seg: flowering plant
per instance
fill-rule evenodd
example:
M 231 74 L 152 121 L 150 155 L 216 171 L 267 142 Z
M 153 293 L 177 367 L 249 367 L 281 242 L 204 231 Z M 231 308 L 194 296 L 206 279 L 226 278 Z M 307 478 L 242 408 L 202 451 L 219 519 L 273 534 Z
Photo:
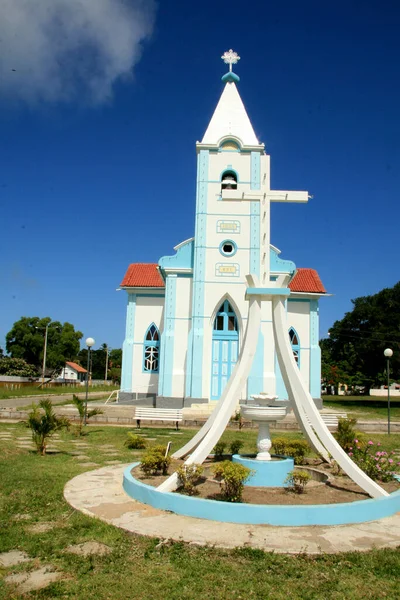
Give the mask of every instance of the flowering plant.
M 386 482 L 391 480 L 396 469 L 400 466 L 400 462 L 396 462 L 394 458 L 394 452 L 387 452 L 376 448 L 380 446 L 380 443 L 376 444 L 371 440 L 366 443 L 362 443 L 355 438 L 353 446 L 349 448 L 348 454 L 357 465 L 370 477 L 375 480 Z

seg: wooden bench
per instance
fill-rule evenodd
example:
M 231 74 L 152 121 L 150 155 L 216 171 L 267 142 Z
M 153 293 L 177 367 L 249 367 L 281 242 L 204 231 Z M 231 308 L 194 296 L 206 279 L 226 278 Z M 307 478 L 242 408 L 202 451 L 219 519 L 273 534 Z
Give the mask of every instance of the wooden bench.
M 337 430 L 339 419 L 347 419 L 348 417 L 346 413 L 320 413 L 320 415 L 322 419 L 326 426 L 330 429 Z
M 136 407 L 135 412 L 135 416 L 137 424 L 137 428 L 140 429 L 141 420 L 158 421 L 168 421 L 175 422 L 176 429 L 179 430 L 178 423 L 183 421 L 182 409 L 147 408 L 149 407 Z

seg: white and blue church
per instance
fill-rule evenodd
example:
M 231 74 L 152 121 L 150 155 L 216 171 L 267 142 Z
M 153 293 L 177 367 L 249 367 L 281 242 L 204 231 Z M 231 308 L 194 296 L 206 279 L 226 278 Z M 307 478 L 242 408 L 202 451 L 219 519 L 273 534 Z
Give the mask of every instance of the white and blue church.
M 176 408 L 207 404 L 211 407 L 220 397 L 237 361 L 247 320 L 248 304 L 245 298 L 247 273 L 255 274 L 264 288 L 282 273 L 290 273 L 290 294 L 286 301 L 288 333 L 296 363 L 315 403 L 320 404 L 321 388 L 321 358 L 319 344 L 319 300 L 326 292 L 317 272 L 309 268 L 297 268 L 294 262 L 281 259 L 281 253 L 270 241 L 270 202 L 305 203 L 310 199 L 307 191 L 271 190 L 270 185 L 270 158 L 263 144 L 257 138 L 237 88 L 239 78 L 231 66 L 240 58 L 230 50 L 223 57 L 231 69 L 222 78 L 224 88 L 201 142 L 196 144 L 197 166 L 195 236 L 175 245 L 173 256 L 162 256 L 157 263 L 134 263 L 129 265 L 120 287 L 127 292 L 126 334 L 124 339 L 120 398 L 131 399 L 139 404 L 154 402 L 156 406 Z M 261 392 L 277 395 L 281 401 L 288 397 L 281 375 L 275 351 L 270 302 L 262 305 L 262 319 L 257 348 L 250 375 L 238 401 L 242 402 Z

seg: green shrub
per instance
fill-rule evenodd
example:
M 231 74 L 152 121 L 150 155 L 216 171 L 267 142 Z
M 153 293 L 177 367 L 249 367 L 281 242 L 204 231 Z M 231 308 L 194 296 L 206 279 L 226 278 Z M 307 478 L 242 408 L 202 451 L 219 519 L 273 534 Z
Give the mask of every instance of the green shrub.
M 147 444 L 146 440 L 143 437 L 132 432 L 128 432 L 127 434 L 128 438 L 125 442 L 125 446 L 126 446 L 130 449 L 142 449 L 146 448 Z
M 272 445 L 274 453 L 278 455 L 289 456 L 293 458 L 296 465 L 304 464 L 304 459 L 310 450 L 308 443 L 304 440 L 292 440 L 284 438 L 277 438 L 272 441 Z
M 143 456 L 141 460 L 140 468 L 145 475 L 155 475 L 161 472 L 163 476 L 168 474 L 168 468 L 171 462 L 171 457 L 165 456 L 166 448 L 162 446 L 155 446 L 148 449 Z
M 221 490 L 225 499 L 230 502 L 241 502 L 244 484 L 253 472 L 252 470 L 240 464 L 232 462 L 228 460 L 219 463 L 212 468 L 213 472 L 216 478 L 220 481 Z
M 159 445 L 152 446 L 149 450 L 163 455 L 164 457 L 167 451 L 167 446 L 161 445 L 163 444 L 157 444 Z
M 230 454 L 234 455 L 235 454 L 239 454 L 240 451 L 244 444 L 244 442 L 240 440 L 233 440 L 229 446 Z
M 296 493 L 300 494 L 305 492 L 305 488 L 308 483 L 312 479 L 310 474 L 304 470 L 294 470 L 289 472 L 286 478 L 284 483 L 287 487 L 287 488 Z
M 285 438 L 274 438 L 272 441 L 272 446 L 274 454 L 281 455 L 285 455 L 286 453 L 286 449 L 289 443 L 287 439 Z
M 219 440 L 215 446 L 213 451 L 215 456 L 215 460 L 219 460 L 223 457 L 226 446 L 226 443 Z
M 354 445 L 354 441 L 357 437 L 357 434 L 355 430 L 355 426 L 357 422 L 356 419 L 338 419 L 338 427 L 337 431 L 334 436 L 341 447 L 347 452 Z
M 187 465 L 182 465 L 177 469 L 178 485 L 182 490 L 182 492 L 188 495 L 194 495 L 196 492 L 195 486 L 199 481 L 203 472 L 203 467 L 198 464 L 191 464 Z
M 42 455 L 46 455 L 46 450 L 49 438 L 57 431 L 63 428 L 69 429 L 70 423 L 66 417 L 57 417 L 50 399 L 42 399 L 39 403 L 39 405 L 32 405 L 32 410 L 28 415 L 27 426 L 31 429 L 33 442 L 35 443 L 38 453 Z M 44 415 L 40 410 L 41 408 L 44 412 Z
M 310 449 L 308 443 L 304 440 L 293 440 L 290 444 L 287 449 L 288 455 L 294 458 L 295 465 L 300 465 L 304 464 L 304 460 L 306 455 Z

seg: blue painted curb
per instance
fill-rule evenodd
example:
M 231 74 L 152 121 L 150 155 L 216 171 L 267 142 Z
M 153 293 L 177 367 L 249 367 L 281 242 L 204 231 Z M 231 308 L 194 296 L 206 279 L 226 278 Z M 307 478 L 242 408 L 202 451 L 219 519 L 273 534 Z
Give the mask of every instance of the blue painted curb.
M 386 497 L 345 503 L 325 505 L 263 505 L 232 503 L 191 497 L 169 492 L 162 492 L 153 487 L 139 481 L 132 476 L 131 470 L 141 463 L 135 461 L 125 469 L 123 477 L 123 488 L 128 495 L 138 501 L 162 510 L 170 511 L 176 514 L 215 521 L 248 524 L 265 524 L 283 526 L 334 525 L 368 522 L 390 516 L 400 511 L 400 489 Z

